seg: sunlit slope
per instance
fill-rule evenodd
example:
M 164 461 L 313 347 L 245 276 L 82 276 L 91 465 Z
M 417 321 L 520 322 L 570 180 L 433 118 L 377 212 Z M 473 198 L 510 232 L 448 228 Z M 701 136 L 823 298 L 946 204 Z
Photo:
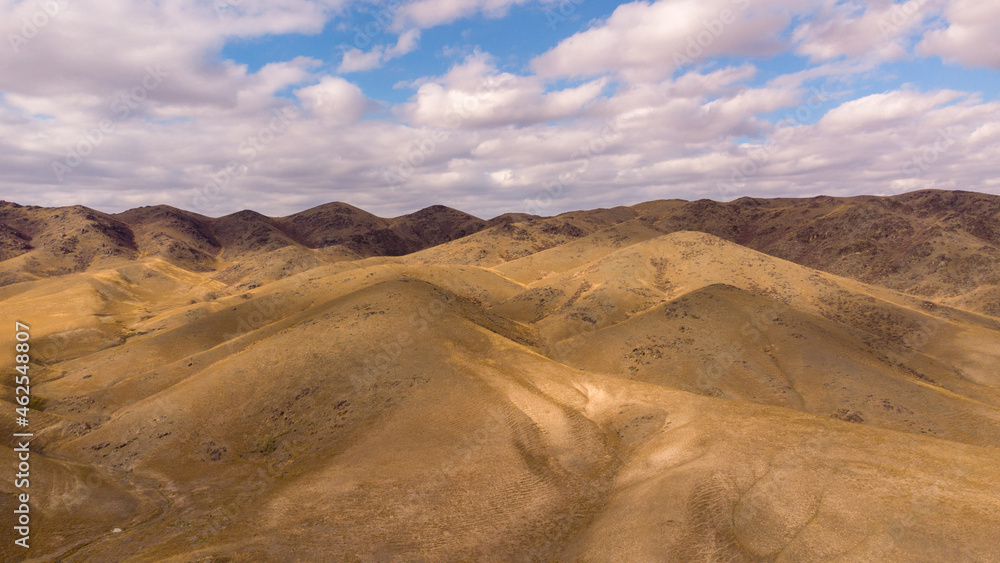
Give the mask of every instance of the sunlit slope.
M 936 357 L 947 357 L 967 380 L 993 386 L 1000 384 L 1000 377 L 992 367 L 1000 353 L 994 336 L 1000 325 L 995 319 L 945 307 L 906 295 L 799 266 L 702 233 L 677 232 L 647 240 L 609 254 L 590 263 L 529 285 L 526 291 L 491 309 L 501 315 L 537 326 L 542 336 L 551 344 L 621 322 L 661 304 L 709 285 L 724 284 L 776 301 L 780 305 L 844 324 L 881 355 L 915 348 Z M 949 354 L 948 350 L 964 351 Z
M 148 488 L 143 480 L 92 465 L 55 459 L 38 449 L 38 440 L 31 440 L 29 488 L 15 488 L 14 472 L 0 483 L 0 510 L 11 516 L 20 505 L 18 495 L 29 494 L 30 534 L 29 538 L 30 552 L 14 544 L 13 520 L 0 535 L 0 558 L 4 561 L 22 561 L 26 554 L 39 556 L 34 560 L 51 560 L 54 552 L 68 550 L 91 541 L 96 537 L 110 535 L 115 527 L 128 527 L 162 515 L 162 500 L 156 488 Z M 21 460 L 13 450 L 18 444 L 6 441 L 0 449 L 0 461 L 5 467 L 16 468 Z M 13 429 L 6 416 L 0 428 L 8 437 Z M 3 403 L 4 412 L 14 413 L 14 404 Z
M 0 299 L 7 317 L 30 325 L 35 359 L 47 364 L 119 344 L 138 333 L 136 329 L 145 319 L 223 294 L 228 290 L 223 284 L 156 259 L 148 259 L 141 262 L 123 263 L 119 267 L 19 283 L 0 288 Z
M 118 534 L 104 534 L 73 552 L 68 560 L 199 560 L 225 556 L 235 561 L 303 559 L 370 560 L 561 560 L 814 559 L 839 556 L 855 559 L 930 560 L 957 553 L 984 560 L 999 555 L 992 534 L 1000 519 L 995 450 L 876 429 L 774 407 L 701 397 L 665 387 L 571 369 L 533 351 L 524 328 L 491 315 L 471 301 L 420 280 L 395 280 L 364 287 L 316 307 L 312 316 L 212 365 L 197 375 L 123 409 L 88 434 L 55 444 L 53 452 L 157 482 L 164 495 L 162 517 Z M 431 315 L 421 323 L 411 316 L 423 306 Z
M 951 309 L 782 261 L 705 234 L 680 232 L 658 237 L 612 253 L 581 267 L 545 279 L 492 311 L 538 327 L 549 357 L 588 370 L 648 381 L 700 393 L 778 405 L 904 431 L 939 435 L 975 444 L 996 444 L 1000 379 L 993 367 L 1000 358 L 1000 328 L 993 319 Z
M 730 286 L 714 285 L 693 292 L 624 321 L 556 344 L 552 349 L 552 356 L 569 365 L 708 395 L 775 405 L 895 430 L 926 434 L 978 445 L 1000 446 L 1000 390 L 965 379 L 951 361 L 928 357 L 913 348 L 886 349 L 872 346 L 851 327 Z
M 484 347 L 492 334 L 504 333 L 504 341 L 526 340 L 531 334 L 511 322 L 490 315 L 470 301 L 417 280 L 398 280 L 365 288 L 315 308 L 311 317 L 219 362 L 195 376 L 121 410 L 95 430 L 61 445 L 58 450 L 121 470 L 159 476 L 166 490 L 178 491 L 170 503 L 187 508 L 173 516 L 195 522 L 189 530 L 151 530 L 146 549 L 160 542 L 165 535 L 182 537 L 168 549 L 174 552 L 190 549 L 191 535 L 208 534 L 198 545 L 216 542 L 208 530 L 213 508 L 238 503 L 240 518 L 288 495 L 298 494 L 315 480 L 314 473 L 332 471 L 355 443 L 375 442 L 364 450 L 369 463 L 383 463 L 385 454 L 415 469 L 420 463 L 393 449 L 427 450 L 460 444 L 466 432 L 510 418 L 506 431 L 529 443 L 539 440 L 530 418 L 507 407 L 481 373 L 455 365 L 452 350 L 457 345 L 470 352 Z M 535 525 L 556 517 L 566 505 L 582 501 L 576 491 L 562 491 L 558 477 L 551 477 L 541 484 L 527 470 L 517 468 L 522 451 L 508 443 L 504 450 L 491 453 L 510 466 L 508 488 L 524 483 L 521 505 L 506 497 L 508 518 L 519 533 L 535 534 L 521 519 L 542 493 L 551 497 L 551 506 L 541 508 Z M 311 508 L 290 511 L 285 521 L 275 522 L 274 533 L 286 533 L 297 519 L 324 517 L 328 509 L 319 492 L 310 492 Z M 450 404 L 461 410 L 463 417 L 453 420 L 428 406 Z M 267 482 L 246 498 L 239 496 L 259 472 Z M 331 482 L 322 479 L 321 489 L 341 490 L 346 474 Z M 248 530 L 261 527 L 259 519 L 244 522 L 244 538 L 257 534 Z M 337 537 L 323 531 L 322 540 L 335 548 Z M 470 549 L 480 542 L 465 538 L 462 549 Z M 364 470 L 364 466 L 348 464 L 348 474 Z M 363 542 L 361 530 L 355 531 L 353 542 Z M 353 527 L 364 525 L 370 519 L 358 518 Z M 410 312 L 422 310 L 426 314 L 415 318 Z M 406 436 L 398 435 L 402 423 Z M 589 455 L 589 445 L 579 455 Z
M 1000 546 L 991 538 L 1000 491 L 995 483 L 996 448 L 982 448 L 898 433 L 739 402 L 695 399 L 659 387 L 642 394 L 644 399 L 667 407 L 666 426 L 631 453 L 616 475 L 614 492 L 593 520 L 559 557 L 566 561 L 760 561 L 812 561 L 821 560 L 890 561 L 993 560 L 1000 556 Z
M 322 307 L 336 307 L 336 300 L 355 291 L 396 279 L 426 280 L 454 292 L 474 303 L 491 305 L 522 291 L 523 287 L 494 273 L 479 268 L 460 266 L 429 266 L 417 268 L 392 263 L 370 265 L 360 262 L 335 264 L 319 268 L 237 295 L 187 302 L 179 299 L 176 309 L 129 321 L 129 338 L 106 339 L 93 347 L 89 355 L 78 357 L 63 355 L 67 360 L 51 367 L 45 378 L 38 381 L 37 394 L 48 397 L 71 397 L 84 393 L 97 404 L 103 416 L 190 377 L 209 366 L 288 328 L 311 319 Z M 80 329 L 74 326 L 52 336 L 53 343 L 73 342 Z M 411 315 L 419 321 L 430 314 L 425 307 L 415 307 Z M 93 420 L 74 413 L 73 422 L 94 424 Z M 122 321 L 116 321 L 108 330 L 124 330 Z M 88 323 L 91 315 L 82 315 L 77 322 Z
M 291 244 L 235 259 L 219 271 L 195 272 L 153 256 L 0 288 L 3 310 L 33 326 L 34 462 L 38 472 L 38 561 L 467 561 L 801 561 L 824 560 L 901 561 L 1000 560 L 1000 467 L 998 460 L 1000 325 L 997 319 L 800 266 L 700 232 L 661 233 L 623 207 L 540 220 L 522 216 L 409 256 L 332 257 L 339 247 L 322 229 L 342 215 L 365 218 L 344 206 L 326 206 L 295 227 L 331 245 L 315 249 Z M 482 225 L 461 214 L 432 209 L 405 221 L 372 219 L 376 231 L 394 228 L 401 239 L 418 235 L 417 218 L 437 220 L 432 235 L 443 240 Z M 0 508 L 10 513 L 10 482 L 0 484 Z M 662 202 L 642 209 L 668 213 L 684 203 Z M 5 444 L 0 463 L 14 464 L 13 451 Z M 298 263 L 302 251 L 316 260 Z M 0 432 L 13 432 L 9 417 Z
M 511 222 L 494 220 L 489 228 L 466 237 L 420 251 L 406 257 L 407 262 L 423 264 L 456 264 L 492 267 L 562 245 L 614 225 L 618 218 L 590 217 L 583 213 L 581 218 L 559 216 L 550 218 L 512 218 Z
M 651 228 L 647 223 L 631 220 L 601 230 L 579 239 L 508 262 L 495 266 L 496 271 L 522 283 L 532 283 L 556 274 L 572 270 L 622 248 L 663 235 L 661 231 Z
M 994 195 L 959 191 L 924 190 L 890 197 L 861 196 L 842 198 L 829 197 L 769 199 L 747 197 L 724 203 L 707 200 L 650 202 L 632 206 L 642 220 L 665 232 L 688 230 L 705 232 L 795 263 L 994 316 L 1000 313 L 1000 279 L 997 266 L 1000 259 L 1000 198 Z

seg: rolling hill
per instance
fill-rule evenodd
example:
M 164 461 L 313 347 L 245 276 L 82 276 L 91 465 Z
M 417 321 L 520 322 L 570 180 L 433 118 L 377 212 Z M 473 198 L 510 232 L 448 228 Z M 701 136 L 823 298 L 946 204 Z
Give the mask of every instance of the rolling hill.
M 804 561 L 1000 561 L 1000 373 L 1000 309 L 994 308 L 997 196 L 921 191 L 888 198 L 741 199 L 730 203 L 665 201 L 546 217 L 512 214 L 485 221 L 439 205 L 389 220 L 337 202 L 278 219 L 247 211 L 215 219 L 160 205 L 110 215 L 83 208 L 51 209 L 0 204 L 4 317 L 32 326 L 32 549 L 27 558 L 4 537 L 3 560 L 64 561 Z M 0 480 L 0 513 L 14 507 L 12 480 Z M 12 445 L 0 446 L 0 466 L 17 464 Z M 13 389 L 7 381 L 0 408 L 13 413 Z M 0 432 L 14 433 L 13 417 L 4 416 Z M 14 349 L 11 332 L 0 345 Z

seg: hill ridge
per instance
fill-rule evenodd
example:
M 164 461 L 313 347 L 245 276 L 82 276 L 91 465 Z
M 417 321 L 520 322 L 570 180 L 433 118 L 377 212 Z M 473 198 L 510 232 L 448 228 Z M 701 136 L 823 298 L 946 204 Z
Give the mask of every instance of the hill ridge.
M 112 215 L 82 206 L 50 208 L 0 203 L 0 286 L 156 256 L 194 272 L 210 272 L 226 284 L 257 285 L 326 263 L 370 257 L 409 256 L 415 260 L 496 267 L 624 225 L 656 232 L 696 231 L 708 233 L 784 260 L 991 316 L 1000 316 L 1000 196 L 963 191 L 922 190 L 893 196 L 871 196 L 792 198 L 740 198 L 726 203 L 709 200 L 656 200 L 633 205 L 568 212 L 549 217 L 510 213 L 487 220 L 438 204 L 392 218 L 381 218 L 344 202 L 331 202 L 281 217 L 270 217 L 248 209 L 214 218 L 165 205 L 138 207 Z
M 332 204 L 280 219 L 245 211 L 212 220 L 164 206 L 115 217 L 79 208 L 51 210 L 0 205 L 0 223 L 31 238 L 32 249 L 0 263 L 0 272 L 21 272 L 27 279 L 0 287 L 4 311 L 31 326 L 32 499 L 56 499 L 31 506 L 38 559 L 174 561 L 370 560 L 811 560 L 842 556 L 869 561 L 998 559 L 1000 412 L 1000 318 L 954 306 L 951 297 L 909 294 L 863 279 L 890 263 L 888 254 L 924 241 L 933 246 L 929 261 L 908 257 L 907 273 L 957 289 L 989 278 L 965 259 L 977 253 L 989 264 L 988 201 L 926 193 L 915 201 L 841 200 L 659 202 L 544 218 L 510 215 L 493 222 L 434 206 L 412 216 L 383 219 L 346 205 Z M 857 259 L 822 261 L 864 241 L 873 245 Z M 15 467 L 18 453 L 9 444 L 0 448 L 2 463 Z M 16 499 L 12 481 L 2 481 L 0 503 Z M 936 272 L 921 270 L 940 254 L 951 259 Z M 0 402 L 14 410 L 12 377 Z M 0 558 L 16 558 L 9 541 L 0 546 Z M 14 417 L 5 417 L 0 431 L 16 432 Z M 125 255 L 100 254 L 119 242 Z M 971 220 L 964 209 L 972 200 L 980 207 Z M 405 255 L 389 256 L 423 244 L 434 245 Z

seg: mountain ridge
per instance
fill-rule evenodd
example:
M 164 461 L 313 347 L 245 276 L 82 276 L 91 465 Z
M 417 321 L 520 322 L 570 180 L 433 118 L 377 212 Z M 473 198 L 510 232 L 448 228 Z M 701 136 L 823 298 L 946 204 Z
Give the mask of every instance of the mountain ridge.
M 260 269 L 263 282 L 326 262 L 369 257 L 413 255 L 485 232 L 489 233 L 468 241 L 474 252 L 451 256 L 453 262 L 498 265 L 634 220 L 657 232 L 701 231 L 795 263 L 996 316 L 1000 312 L 1000 196 L 972 192 L 926 190 L 891 196 L 870 196 L 761 199 L 745 197 L 728 202 L 659 200 L 612 208 L 568 212 L 549 217 L 510 213 L 486 220 L 437 204 L 395 218 L 381 218 L 342 202 L 325 203 L 284 217 L 270 217 L 248 210 L 214 218 L 163 205 L 140 207 L 112 215 L 81 206 L 45 208 L 0 201 L 0 285 L 77 271 L 122 260 L 156 256 L 195 272 L 216 272 L 225 283 L 244 282 L 251 286 L 254 272 Z M 480 243 L 484 236 L 510 240 L 493 254 Z M 226 268 L 253 256 L 258 264 L 245 264 L 235 270 Z
M 474 232 L 403 256 L 361 256 L 333 240 L 359 223 L 406 237 L 447 238 L 480 225 L 461 212 L 433 207 L 422 218 L 380 219 L 344 206 L 327 206 L 291 227 L 249 211 L 211 225 L 164 207 L 144 213 L 148 236 L 189 240 L 226 267 L 195 272 L 159 256 L 94 260 L 87 268 L 0 286 L 0 301 L 9 316 L 31 326 L 32 459 L 40 473 L 31 490 L 37 559 L 169 561 L 416 560 L 812 560 L 834 557 L 868 560 L 997 559 L 1000 403 L 1000 318 L 789 261 L 751 248 L 759 233 L 742 245 L 703 231 L 674 230 L 697 218 L 705 229 L 727 230 L 742 211 L 711 204 L 668 203 L 540 218 L 506 217 Z M 101 222 L 109 231 L 90 229 L 64 257 L 70 264 L 112 239 L 118 219 L 72 208 L 55 212 L 63 218 Z M 757 212 L 802 211 L 828 218 L 871 210 L 818 202 L 739 204 Z M 303 247 L 292 239 L 330 235 L 328 251 Z M 61 241 L 60 230 L 26 223 L 38 239 Z M 12 481 L 0 481 L 0 507 L 14 502 Z M 0 459 L 13 466 L 17 452 L 5 444 Z M 14 410 L 12 379 L 0 403 Z M 958 237 L 972 237 L 959 218 L 951 217 Z M 0 432 L 17 432 L 9 416 L 0 420 Z M 953 252 L 946 239 L 933 239 L 940 253 Z M 16 556 L 4 541 L 0 557 Z M 0 346 L 14 347 L 10 332 Z

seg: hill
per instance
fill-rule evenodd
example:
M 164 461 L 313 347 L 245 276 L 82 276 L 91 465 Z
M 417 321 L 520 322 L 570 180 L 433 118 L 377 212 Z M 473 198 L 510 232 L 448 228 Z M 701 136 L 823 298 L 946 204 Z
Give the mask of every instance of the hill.
M 925 193 L 885 198 L 658 202 L 544 218 L 512 214 L 486 221 L 440 206 L 388 220 L 336 202 L 280 219 L 246 211 L 215 219 L 160 205 L 111 215 L 80 208 L 43 209 L 0 204 L 5 231 L 0 300 L 9 317 L 31 325 L 32 560 L 89 561 L 603 561 L 1000 560 L 995 533 L 1000 521 L 1000 320 L 979 297 L 989 292 L 988 275 L 965 267 L 929 269 L 932 263 L 904 251 L 919 238 L 958 265 L 992 244 L 990 230 L 969 217 L 990 214 L 991 196 Z M 12 513 L 15 498 L 12 480 L 0 480 L 0 511 Z M 839 251 L 868 241 L 867 261 Z M 8 377 L 0 406 L 12 413 L 14 392 Z M 0 465 L 17 464 L 12 444 L 3 444 Z M 4 561 L 24 557 L 6 540 L 0 546 Z M 15 433 L 13 417 L 1 417 L 0 432 Z M 15 346 L 10 333 L 0 335 L 0 348 Z

